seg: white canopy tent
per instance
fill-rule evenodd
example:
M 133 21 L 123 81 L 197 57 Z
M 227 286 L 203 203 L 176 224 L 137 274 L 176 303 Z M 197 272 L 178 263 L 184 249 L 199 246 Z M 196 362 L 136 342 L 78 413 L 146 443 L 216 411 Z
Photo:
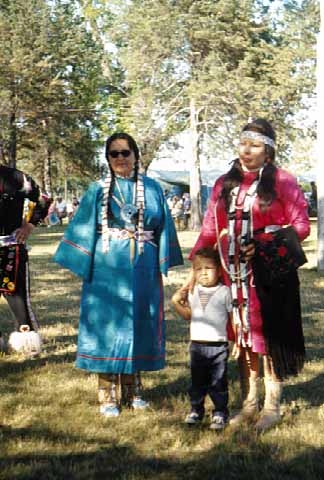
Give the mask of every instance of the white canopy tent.
M 162 184 L 173 185 L 177 185 L 181 186 L 188 187 L 190 182 L 190 171 L 179 171 L 163 170 L 151 169 L 149 168 L 147 172 L 148 176 L 158 181 Z M 221 176 L 225 172 L 217 169 L 212 169 L 210 170 L 202 170 L 201 175 L 202 185 L 205 185 L 209 187 L 213 186 L 217 178 Z

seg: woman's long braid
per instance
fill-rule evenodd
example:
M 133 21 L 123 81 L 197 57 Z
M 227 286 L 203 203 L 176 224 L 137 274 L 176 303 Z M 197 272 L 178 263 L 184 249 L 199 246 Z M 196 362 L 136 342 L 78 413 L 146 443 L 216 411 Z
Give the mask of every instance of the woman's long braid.
M 136 205 L 138 209 L 138 251 L 139 255 L 143 253 L 144 249 L 144 211 L 145 207 L 144 186 L 143 179 L 142 175 L 139 170 L 140 165 L 138 160 L 135 167 L 136 191 L 136 200 L 137 204 Z
M 265 208 L 276 198 L 275 185 L 275 174 L 277 167 L 272 162 L 268 162 L 264 167 L 259 184 L 258 183 L 257 192 L 260 205 Z M 233 188 L 241 183 L 243 179 L 243 173 L 238 159 L 235 159 L 232 167 L 226 175 L 220 197 L 224 199 L 228 211 L 231 200 L 231 192 Z
M 112 180 L 112 174 L 109 165 L 108 172 L 106 177 L 104 181 L 103 189 L 102 208 L 102 243 L 103 253 L 107 253 L 109 249 L 109 235 L 108 212 L 108 202 Z
M 277 168 L 272 162 L 268 162 L 264 167 L 262 175 L 257 189 L 257 193 L 259 198 L 259 202 L 261 207 L 265 208 L 276 198 L 275 183 L 275 173 Z

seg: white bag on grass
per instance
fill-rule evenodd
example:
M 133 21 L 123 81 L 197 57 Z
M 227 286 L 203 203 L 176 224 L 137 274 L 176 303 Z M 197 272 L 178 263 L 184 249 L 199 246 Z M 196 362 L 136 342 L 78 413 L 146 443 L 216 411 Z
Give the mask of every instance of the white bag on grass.
M 29 325 L 21 325 L 19 331 L 13 332 L 10 335 L 8 343 L 9 349 L 12 351 L 18 352 L 33 356 L 33 355 L 37 355 L 41 352 L 42 340 L 38 332 L 31 331 Z

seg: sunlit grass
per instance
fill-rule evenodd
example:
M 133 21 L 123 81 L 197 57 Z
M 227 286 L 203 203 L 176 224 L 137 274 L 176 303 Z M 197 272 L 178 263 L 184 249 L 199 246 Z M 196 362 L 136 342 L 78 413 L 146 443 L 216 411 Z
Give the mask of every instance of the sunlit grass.
M 301 375 L 288 381 L 285 386 L 282 405 L 283 420 L 281 424 L 261 437 L 257 437 L 252 429 L 245 426 L 236 433 L 229 429 L 220 434 L 208 430 L 208 418 L 200 428 L 190 429 L 183 425 L 183 419 L 188 410 L 187 388 L 189 380 L 188 357 L 188 325 L 175 315 L 170 303 L 170 295 L 186 278 L 189 264 L 171 271 L 165 283 L 167 330 L 167 368 L 160 372 L 147 373 L 143 375 L 146 397 L 150 404 L 149 411 L 135 413 L 124 409 L 119 419 L 104 419 L 99 416 L 96 394 L 97 377 L 74 368 L 78 324 L 80 281 L 51 261 L 52 255 L 62 234 L 62 226 L 51 229 L 39 228 L 30 243 L 31 279 L 33 305 L 38 317 L 44 342 L 43 352 L 39 358 L 27 360 L 18 355 L 5 355 L 0 358 L 0 415 L 4 426 L 0 431 L 0 480 L 43 479 L 89 479 L 130 480 L 157 479 L 161 480 L 192 479 L 250 479 L 318 480 L 324 478 L 324 405 L 323 312 L 324 277 L 316 273 L 315 234 L 304 243 L 309 261 L 300 271 L 302 302 L 307 351 L 307 362 Z M 229 365 L 230 387 L 230 409 L 238 408 L 239 394 L 236 365 L 231 359 Z M 0 304 L 0 328 L 6 338 L 12 329 L 12 317 L 3 298 Z M 180 231 L 179 237 L 186 257 L 198 233 Z

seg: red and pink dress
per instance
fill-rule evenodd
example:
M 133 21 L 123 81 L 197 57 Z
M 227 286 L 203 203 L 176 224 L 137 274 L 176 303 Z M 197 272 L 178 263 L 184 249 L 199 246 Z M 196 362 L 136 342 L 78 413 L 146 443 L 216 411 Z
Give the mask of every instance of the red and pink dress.
M 275 175 L 275 187 L 276 197 L 266 209 L 261 205 L 257 195 L 251 208 L 251 221 L 253 225 L 253 231 L 261 230 L 268 226 L 283 226 L 290 225 L 294 227 L 300 240 L 304 240 L 309 234 L 310 228 L 307 210 L 307 203 L 302 192 L 298 186 L 296 179 L 289 173 L 277 167 Z M 220 198 L 225 176 L 225 174 L 216 181 L 213 188 L 201 231 L 196 243 L 190 254 L 190 259 L 198 249 L 208 246 L 221 246 L 224 257 L 228 251 L 228 212 L 226 208 L 224 199 Z M 261 312 L 260 301 L 256 292 L 252 268 L 248 267 L 249 271 L 247 279 L 248 287 L 248 309 L 249 325 L 252 351 L 262 354 L 268 353 L 264 331 L 264 324 Z M 243 205 L 246 194 L 258 177 L 258 172 L 243 172 L 243 179 L 240 185 L 236 200 L 235 219 L 235 234 L 237 242 L 235 256 L 239 255 L 239 238 L 241 231 Z M 299 287 L 298 276 L 296 275 L 295 287 L 298 294 L 296 298 L 284 298 L 289 304 L 299 302 Z M 294 308 L 290 314 L 284 311 L 279 312 L 273 312 L 273 314 L 285 317 L 294 316 Z M 223 269 L 224 281 L 227 285 L 231 284 L 228 272 Z M 242 292 L 238 289 L 238 302 L 242 301 Z M 302 337 L 301 326 L 298 326 L 300 333 Z M 216 241 L 219 234 L 221 241 Z M 279 294 L 283 296 L 283 288 Z M 285 331 L 285 325 L 280 330 Z M 229 334 L 232 340 L 234 335 Z

